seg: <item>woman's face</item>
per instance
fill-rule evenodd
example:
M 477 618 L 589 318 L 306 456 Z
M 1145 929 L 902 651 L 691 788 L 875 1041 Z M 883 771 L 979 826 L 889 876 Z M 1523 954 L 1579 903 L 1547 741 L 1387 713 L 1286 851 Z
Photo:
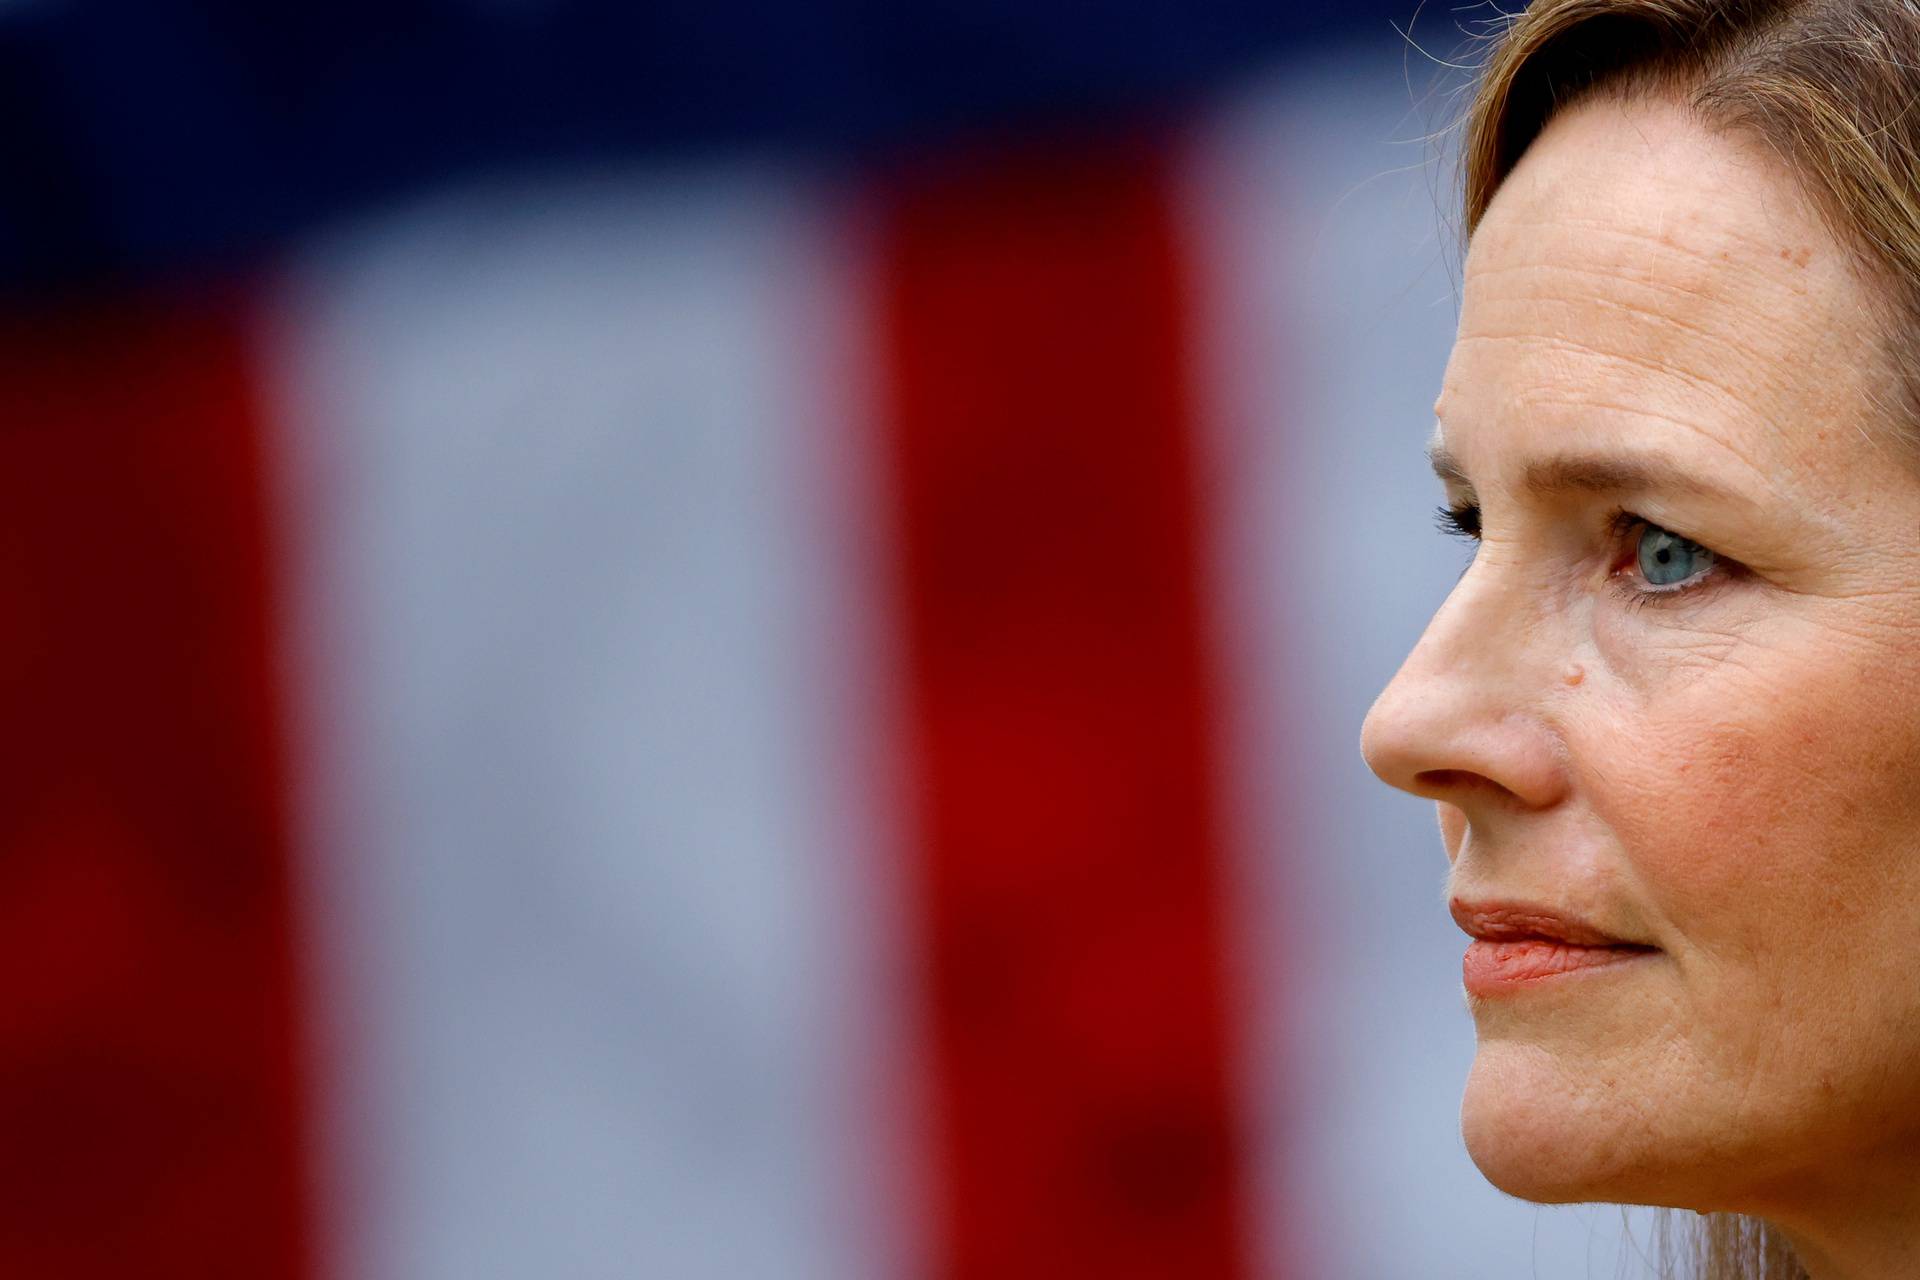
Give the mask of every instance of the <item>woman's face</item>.
M 1629 1200 L 1768 1213 L 1785 1222 L 1832 1197 L 1913 1194 L 1920 1154 L 1920 474 L 1871 407 L 1889 400 L 1866 289 L 1778 158 L 1762 144 L 1708 130 L 1676 104 L 1593 101 L 1554 121 L 1506 182 L 1474 237 L 1434 445 L 1448 505 L 1481 534 L 1470 566 L 1368 718 L 1362 746 L 1382 779 L 1437 802 L 1456 915 L 1490 938 L 1469 955 L 1467 987 L 1479 1043 L 1462 1110 L 1467 1147 L 1494 1184 L 1531 1200 Z

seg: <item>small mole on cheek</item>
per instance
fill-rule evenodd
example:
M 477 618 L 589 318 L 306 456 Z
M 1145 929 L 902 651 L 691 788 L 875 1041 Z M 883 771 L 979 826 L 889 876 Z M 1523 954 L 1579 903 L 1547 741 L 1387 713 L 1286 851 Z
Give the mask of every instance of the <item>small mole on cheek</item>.
M 1570 666 L 1563 678 L 1566 685 L 1570 687 L 1578 686 L 1584 679 L 1584 671 L 1577 663 Z

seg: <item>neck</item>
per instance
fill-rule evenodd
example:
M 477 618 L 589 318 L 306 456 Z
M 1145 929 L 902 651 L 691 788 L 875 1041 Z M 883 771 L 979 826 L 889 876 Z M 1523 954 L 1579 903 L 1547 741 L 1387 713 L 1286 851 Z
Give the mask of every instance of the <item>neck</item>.
M 1920 1167 L 1909 1167 L 1903 1160 L 1901 1169 L 1875 1173 L 1865 1166 L 1847 1170 L 1841 1176 L 1826 1180 L 1815 1194 L 1802 1194 L 1762 1215 L 1786 1236 L 1812 1280 L 1895 1280 L 1920 1275 Z

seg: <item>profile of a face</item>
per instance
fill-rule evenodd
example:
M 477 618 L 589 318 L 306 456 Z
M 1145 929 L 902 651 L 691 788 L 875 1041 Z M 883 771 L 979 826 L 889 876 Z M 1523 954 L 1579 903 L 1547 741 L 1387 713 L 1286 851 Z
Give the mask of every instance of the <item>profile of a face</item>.
M 1461 1113 L 1469 1153 L 1496 1186 L 1535 1201 L 1611 1200 L 1759 1214 L 1816 1243 L 1842 1214 L 1920 1220 L 1920 464 L 1893 432 L 1874 291 L 1781 160 L 1761 142 L 1705 125 L 1680 101 L 1601 98 L 1556 116 L 1501 187 L 1470 245 L 1457 341 L 1444 377 L 1434 454 L 1455 519 L 1479 537 L 1471 564 L 1367 719 L 1362 744 L 1371 767 L 1393 786 L 1436 800 L 1456 917 L 1473 933 L 1466 982 L 1479 1042 Z

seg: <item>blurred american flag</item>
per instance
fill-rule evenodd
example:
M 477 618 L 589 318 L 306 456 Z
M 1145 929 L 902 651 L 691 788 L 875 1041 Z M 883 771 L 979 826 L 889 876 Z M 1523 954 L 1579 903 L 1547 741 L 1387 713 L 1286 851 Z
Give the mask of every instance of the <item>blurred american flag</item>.
M 1431 1022 L 1433 982 L 1393 997 L 1392 967 L 1446 928 L 1417 874 L 1373 959 L 1336 956 L 1341 921 L 1412 851 L 1404 810 L 1370 834 L 1358 811 L 1357 713 L 1447 579 L 1395 558 L 1451 311 L 1419 143 L 1426 121 L 1383 7 L 1326 5 L 372 3 L 40 3 L 0 12 L 1 143 L 19 180 L 0 202 L 0 668 L 0 944 L 14 978 L 0 1025 L 0 1275 L 30 1277 L 1161 1277 L 1444 1275 L 1493 1210 L 1401 1204 L 1459 1079 L 1395 1045 Z

